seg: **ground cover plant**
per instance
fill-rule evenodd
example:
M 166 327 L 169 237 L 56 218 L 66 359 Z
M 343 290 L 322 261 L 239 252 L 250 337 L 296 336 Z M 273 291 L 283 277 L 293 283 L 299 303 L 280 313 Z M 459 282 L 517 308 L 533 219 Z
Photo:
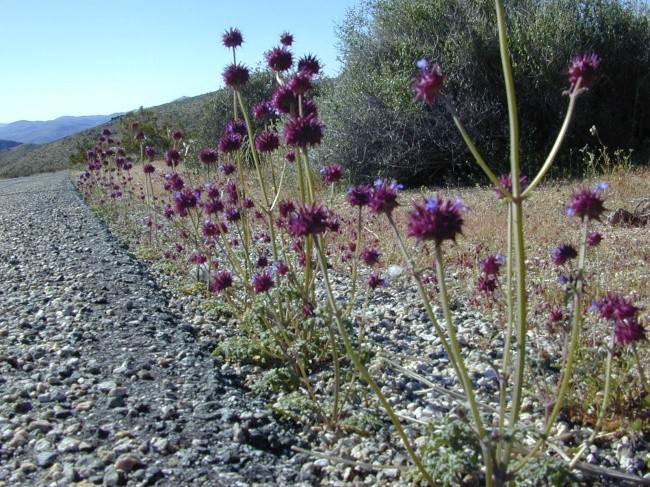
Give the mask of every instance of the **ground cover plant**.
M 647 170 L 610 170 L 607 184 L 598 180 L 542 186 L 583 98 L 598 81 L 600 58 L 590 51 L 567 60 L 566 115 L 548 155 L 529 176 L 520 167 L 518 119 L 503 4 L 497 1 L 497 37 L 505 85 L 510 141 L 510 172 L 495 174 L 463 124 L 453 99 L 445 93 L 445 69 L 431 60 L 413 59 L 412 89 L 420 111 L 443 105 L 487 179 L 490 189 L 404 192 L 398 181 L 370 178 L 345 190 L 342 166 L 333 163 L 319 169 L 311 160 L 326 132 L 310 92 L 321 67 L 313 54 L 294 59 L 291 34 L 283 33 L 279 44 L 264 55 L 277 86 L 269 100 L 246 100 L 243 91 L 251 72 L 236 59 L 244 37 L 237 29 L 228 29 L 221 40 L 234 59 L 223 71 L 224 82 L 232 91 L 232 118 L 214 145 L 197 151 L 200 165 L 187 168 L 189 150 L 182 129 L 170 129 L 168 149 L 161 155 L 147 144 L 147 135 L 137 121 L 131 126 L 140 150 L 137 167 L 107 130 L 87 153 L 88 166 L 79 179 L 79 188 L 97 211 L 125 230 L 131 229 L 142 247 L 141 254 L 181 269 L 195 278 L 183 290 L 202 295 L 217 318 L 234 317 L 240 333 L 214 351 L 226 360 L 255 363 L 263 372 L 256 385 L 293 400 L 275 406 L 277 411 L 308 421 L 320 421 L 329 431 L 353 431 L 358 397 L 371 393 L 393 425 L 413 466 L 403 478 L 430 485 L 467 483 L 500 485 L 527 481 L 537 486 L 572 482 L 586 452 L 602 431 L 631 426 L 648 431 L 648 351 L 645 336 L 648 248 L 642 220 L 633 228 L 606 228 L 606 211 L 642 202 L 648 196 Z M 409 367 L 406 359 L 381 352 L 366 335 L 373 297 L 392 285 L 414 288 L 429 327 L 437 336 L 436 347 L 454 371 L 454 381 L 444 388 Z M 377 377 L 377 367 L 387 367 L 451 397 L 458 407 L 445 421 L 432 419 L 416 445 L 395 403 Z M 454 310 L 460 306 L 476 309 L 491 323 L 493 332 L 470 347 L 462 339 Z M 589 427 L 591 434 L 564 452 L 557 446 L 558 422 L 568 419 Z M 481 384 L 469 367 L 471 347 L 485 354 L 494 382 Z M 326 387 L 313 379 L 320 373 L 327 377 Z M 621 262 L 621 245 L 632 249 Z M 535 425 L 524 419 L 532 411 L 537 418 Z M 641 182 L 632 185 L 631 173 Z

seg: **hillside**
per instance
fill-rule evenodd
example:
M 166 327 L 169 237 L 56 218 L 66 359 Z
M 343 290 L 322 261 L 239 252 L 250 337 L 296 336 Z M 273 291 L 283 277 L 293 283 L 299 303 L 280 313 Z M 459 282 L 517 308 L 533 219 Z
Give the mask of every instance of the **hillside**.
M 30 121 L 22 120 L 0 126 L 0 139 L 10 140 L 22 143 L 28 143 L 39 144 L 51 142 L 86 129 L 105 123 L 116 116 L 122 115 L 120 112 L 110 115 L 76 116 L 64 116 L 48 121 Z
M 13 148 L 21 144 L 20 142 L 16 142 L 12 140 L 4 140 L 0 139 L 0 151 Z
M 74 152 L 78 144 L 87 145 L 92 144 L 97 137 L 100 128 L 107 127 L 115 134 L 117 138 L 121 138 L 119 122 L 121 115 L 112 119 L 107 123 L 80 131 L 76 133 L 45 144 L 23 144 L 7 150 L 0 151 L 0 178 L 15 177 L 60 170 L 68 167 L 70 155 Z M 202 95 L 183 98 L 173 102 L 149 108 L 162 124 L 183 126 L 187 130 L 199 130 L 203 119 L 203 111 L 212 93 Z

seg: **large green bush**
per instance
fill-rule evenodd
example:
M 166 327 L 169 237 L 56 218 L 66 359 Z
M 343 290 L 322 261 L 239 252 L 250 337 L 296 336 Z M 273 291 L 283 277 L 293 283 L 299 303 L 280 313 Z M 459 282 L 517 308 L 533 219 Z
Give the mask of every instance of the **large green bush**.
M 441 103 L 430 108 L 413 103 L 412 78 L 416 73 L 415 60 L 425 57 L 441 64 L 448 77 L 446 92 L 452 96 L 461 117 L 484 154 L 505 172 L 508 149 L 505 104 L 492 0 L 370 0 L 350 13 L 339 29 L 339 48 L 343 66 L 340 75 L 325 88 L 321 105 L 328 132 L 324 149 L 329 158 L 343 164 L 355 180 L 366 180 L 377 176 L 392 177 L 411 185 L 439 183 L 447 179 L 464 180 L 471 178 L 470 157 Z M 594 51 L 602 57 L 601 77 L 587 101 L 581 105 L 565 148 L 579 148 L 589 142 L 589 127 L 596 124 L 603 142 L 613 148 L 643 148 L 650 138 L 650 27 L 647 7 L 617 0 L 514 0 L 506 4 L 514 70 L 517 85 L 524 171 L 531 173 L 552 143 L 567 102 L 561 91 L 569 85 L 565 75 L 572 57 L 578 53 Z

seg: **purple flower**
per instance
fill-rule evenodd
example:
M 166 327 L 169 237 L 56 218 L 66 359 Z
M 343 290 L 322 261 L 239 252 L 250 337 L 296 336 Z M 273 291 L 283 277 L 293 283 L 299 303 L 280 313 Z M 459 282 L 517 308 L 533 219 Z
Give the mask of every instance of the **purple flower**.
M 435 63 L 429 69 L 428 64 L 426 68 L 421 70 L 421 73 L 414 79 L 413 88 L 416 94 L 416 97 L 421 99 L 431 106 L 435 100 L 443 86 L 446 78 L 442 73 L 439 64 Z M 418 66 L 423 65 L 420 59 L 418 62 Z
M 284 46 L 281 47 L 276 47 L 266 54 L 266 58 L 268 66 L 274 71 L 279 72 L 285 71 L 292 67 L 293 59 L 291 52 Z
M 261 255 L 258 259 L 255 265 L 259 268 L 263 268 L 268 266 L 268 259 L 265 255 Z
M 591 54 L 583 54 L 579 55 L 574 58 L 567 74 L 570 82 L 570 89 L 573 90 L 580 79 L 580 88 L 590 88 L 593 84 L 596 78 L 596 71 L 600 62 L 600 57 L 592 52 Z
M 180 191 L 184 186 L 184 182 L 182 178 L 178 174 L 174 173 L 166 173 L 164 176 L 166 182 L 163 188 L 167 191 Z
M 170 135 L 173 140 L 177 141 L 181 140 L 184 136 L 184 132 L 182 130 L 178 129 L 175 129 L 170 132 Z
M 284 84 L 277 87 L 274 91 L 271 98 L 271 106 L 278 112 L 284 114 L 289 114 L 297 102 L 296 98 L 290 86 L 286 84 Z
M 497 280 L 492 276 L 490 275 L 480 276 L 477 282 L 477 288 L 478 290 L 487 294 L 492 294 L 497 288 Z
M 383 278 L 379 275 L 380 274 L 372 273 L 369 277 L 367 282 L 369 287 L 374 290 L 375 289 L 380 286 L 385 287 L 387 284 L 384 278 Z
M 144 164 L 143 167 L 143 172 L 146 174 L 152 174 L 154 171 L 155 173 L 155 166 L 152 164 Z
M 284 46 L 289 47 L 293 44 L 294 38 L 289 32 L 284 32 L 280 37 L 280 43 Z
M 198 155 L 198 159 L 204 164 L 215 164 L 218 159 L 218 154 L 217 150 L 210 148 L 205 148 L 200 151 Z
M 233 163 L 229 162 L 228 162 L 221 165 L 221 168 L 224 173 L 224 175 L 228 176 L 232 174 L 236 171 L 236 167 Z
M 504 257 L 498 254 L 496 255 L 491 255 L 482 260 L 480 264 L 480 268 L 481 272 L 488 276 L 492 275 L 496 276 L 499 272 L 500 268 L 505 261 Z
M 101 133 L 103 136 L 108 137 L 112 135 L 112 133 L 110 129 L 108 128 L 104 128 Z
M 134 140 L 138 141 L 142 141 L 146 139 L 146 136 L 144 132 L 142 131 L 137 131 L 134 136 Z
M 254 292 L 258 294 L 269 291 L 275 285 L 272 274 L 268 271 L 264 271 L 253 276 L 251 283 Z
M 230 207 L 226 209 L 225 213 L 225 217 L 228 222 L 240 221 L 241 215 L 238 209 L 234 207 Z
M 283 276 L 289 272 L 289 267 L 284 261 L 280 260 L 276 262 L 275 261 L 274 268 L 275 272 L 280 276 Z
M 316 117 L 311 116 L 307 117 L 299 117 L 290 119 L 285 125 L 284 132 L 286 143 L 291 146 L 305 147 L 320 144 L 323 136 L 324 126 Z
M 279 148 L 280 143 L 278 135 L 274 132 L 270 131 L 264 131 L 256 136 L 255 141 L 255 146 L 258 151 L 263 152 L 271 152 Z
M 311 76 L 319 75 L 321 69 L 320 64 L 316 57 L 310 54 L 302 57 L 298 62 L 297 69 Z
M 196 253 L 198 254 L 193 254 L 188 258 L 189 262 L 195 264 L 199 264 L 199 265 L 204 263 L 207 261 L 207 257 L 205 255 L 201 253 Z
M 586 243 L 588 247 L 594 247 L 599 245 L 602 240 L 602 236 L 599 232 L 595 231 L 591 231 L 593 232 L 589 232 L 586 239 Z
M 296 95 L 304 95 L 310 91 L 312 87 L 310 76 L 307 72 L 299 71 L 291 77 L 288 83 L 288 85 L 292 91 Z
M 193 190 L 190 188 L 184 188 L 183 190 L 179 191 L 174 194 L 173 199 L 174 209 L 176 214 L 183 217 L 187 215 L 187 210 L 193 208 L 197 206 L 200 195 L 197 191 Z
M 205 220 L 202 225 L 201 229 L 202 233 L 205 237 L 212 237 L 220 235 L 225 229 L 219 224 L 211 220 Z
M 334 164 L 327 167 L 322 168 L 320 171 L 324 181 L 327 184 L 334 184 L 342 179 L 342 167 L 338 164 Z
M 240 88 L 246 85 L 250 78 L 250 74 L 248 68 L 240 64 L 231 64 L 224 69 L 223 76 L 224 81 L 225 85 L 231 88 L 236 89 Z
M 236 134 L 244 138 L 247 134 L 247 126 L 245 120 L 239 119 L 235 120 L 232 120 L 226 124 L 224 132 L 230 134 Z
M 290 150 L 286 152 L 284 158 L 287 162 L 295 162 L 296 156 L 295 152 L 294 150 Z
M 207 202 L 203 204 L 203 209 L 206 214 L 210 215 L 218 213 L 224 210 L 224 205 L 220 198 L 213 198 L 212 200 Z
M 551 255 L 552 261 L 554 264 L 559 266 L 564 264 L 570 260 L 576 258 L 578 254 L 576 250 L 573 246 L 567 244 L 563 244 L 553 250 Z
M 368 266 L 372 266 L 378 263 L 381 253 L 378 249 L 371 247 L 366 247 L 361 251 L 360 256 L 361 260 Z
M 146 146 L 144 151 L 145 155 L 149 158 L 150 161 L 153 160 L 154 156 L 155 156 L 156 152 L 155 148 L 150 146 Z
M 321 205 L 315 203 L 309 206 L 299 208 L 297 212 L 290 215 L 288 230 L 291 235 L 295 237 L 303 237 L 309 235 L 314 235 L 324 233 L 328 228 L 330 214 L 327 208 Z
M 219 139 L 218 144 L 219 151 L 223 153 L 229 153 L 234 152 L 240 149 L 242 144 L 242 136 L 235 133 L 231 133 L 227 132 Z
M 621 320 L 629 319 L 634 317 L 640 309 L 633 304 L 632 301 L 618 294 L 613 293 L 592 304 L 592 309 L 598 309 L 602 318 L 606 319 Z
M 285 218 L 290 214 L 294 212 L 296 208 L 294 202 L 291 200 L 283 200 L 279 202 L 278 209 L 281 216 Z
M 237 190 L 237 187 L 235 182 L 231 180 L 229 180 L 226 186 L 226 193 L 228 196 L 228 200 L 232 205 L 237 204 L 237 203 L 239 199 L 239 194 Z
M 435 198 L 425 199 L 422 204 L 416 204 L 414 210 L 409 214 L 408 229 L 408 236 L 416 237 L 419 240 L 434 240 L 436 244 L 440 244 L 443 240 L 450 240 L 455 241 L 457 235 L 462 233 L 462 228 L 463 220 L 461 216 L 461 211 L 467 208 L 461 201 L 442 200 L 439 196 Z
M 210 288 L 212 292 L 219 292 L 228 288 L 232 286 L 233 280 L 231 273 L 227 270 L 223 270 L 216 273 L 212 275 L 212 280 Z
M 561 321 L 563 318 L 563 313 L 561 309 L 554 309 L 550 312 L 549 317 L 549 322 L 554 323 Z
M 506 174 L 499 176 L 499 180 L 504 187 L 508 192 L 512 193 L 512 179 L 510 174 Z M 527 187 L 529 183 L 529 178 L 525 175 L 520 175 L 520 191 L 522 191 Z M 499 199 L 506 197 L 498 186 L 494 188 L 494 189 L 497 194 Z
M 252 109 L 252 113 L 255 120 L 261 120 L 265 118 L 271 114 L 272 108 L 270 102 L 266 101 L 261 101 L 256 104 Z
M 390 182 L 381 180 L 376 180 L 371 191 L 371 197 L 369 203 L 368 203 L 371 210 L 376 214 L 383 213 L 390 214 L 398 206 L 397 199 L 397 190 L 402 189 L 402 185 L 394 182 Z
M 242 34 L 240 30 L 235 28 L 231 28 L 223 34 L 222 39 L 223 45 L 228 48 L 235 48 L 240 46 L 244 42 Z
M 165 153 L 166 164 L 170 167 L 174 167 L 179 164 L 181 163 L 181 155 L 179 151 L 175 149 L 168 149 Z
M 580 219 L 595 220 L 601 221 L 600 220 L 602 213 L 607 210 L 603 206 L 604 200 L 599 197 L 600 190 L 598 189 L 602 186 L 597 186 L 596 190 L 590 190 L 584 189 L 572 195 L 569 205 L 566 211 L 567 215 L 580 217 Z
M 646 339 L 645 338 L 645 332 L 644 328 L 635 317 L 630 319 L 616 321 L 614 331 L 616 340 L 623 345 Z
M 356 206 L 361 207 L 368 205 L 371 199 L 372 195 L 372 188 L 368 185 L 358 185 L 348 189 L 347 196 L 348 203 L 352 206 Z

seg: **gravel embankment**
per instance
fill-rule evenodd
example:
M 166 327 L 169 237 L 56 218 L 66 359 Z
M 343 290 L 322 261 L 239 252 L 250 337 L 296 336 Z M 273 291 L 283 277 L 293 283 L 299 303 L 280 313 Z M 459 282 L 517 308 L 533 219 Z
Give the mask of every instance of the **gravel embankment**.
M 309 474 L 303 472 L 288 448 L 298 440 L 272 418 L 264 402 L 247 396 L 235 375 L 220 372 L 220 364 L 196 337 L 196 328 L 168 309 L 166 297 L 145 269 L 89 210 L 78 197 L 66 172 L 0 181 L 0 486 L 27 485 L 150 485 L 186 485 L 311 484 Z

